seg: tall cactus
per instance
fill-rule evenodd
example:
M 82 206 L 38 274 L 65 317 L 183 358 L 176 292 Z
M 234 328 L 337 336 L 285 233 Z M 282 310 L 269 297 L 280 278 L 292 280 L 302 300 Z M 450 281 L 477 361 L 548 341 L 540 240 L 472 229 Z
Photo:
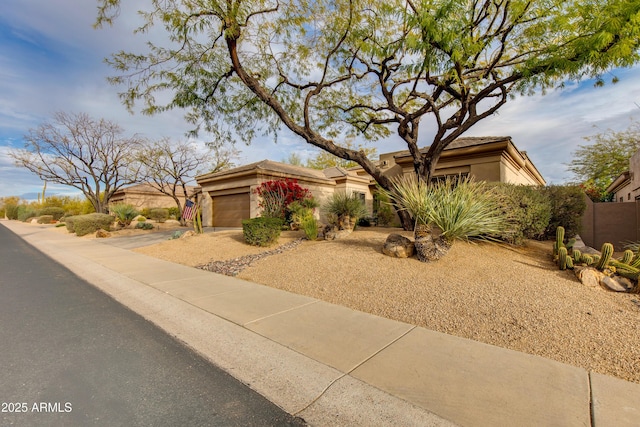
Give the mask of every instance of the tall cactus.
M 564 227 L 560 226 L 558 226 L 556 230 L 556 241 L 554 245 L 554 257 L 557 255 L 560 248 L 564 247 L 564 237 L 565 231 Z
M 612 256 L 614 251 L 613 245 L 610 243 L 604 243 L 601 250 L 601 256 L 596 267 L 598 270 L 602 271 L 606 268 L 608 263 Z
M 564 247 L 560 247 L 558 250 L 558 263 L 560 270 L 566 270 L 567 266 L 567 260 L 570 260 L 567 253 L 567 249 Z

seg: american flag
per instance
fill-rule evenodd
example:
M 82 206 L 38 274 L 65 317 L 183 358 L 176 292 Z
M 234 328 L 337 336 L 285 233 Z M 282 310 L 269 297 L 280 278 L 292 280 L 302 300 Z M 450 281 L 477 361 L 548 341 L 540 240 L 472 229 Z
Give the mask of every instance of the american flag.
M 192 220 L 195 212 L 195 203 L 190 200 L 187 200 L 185 206 L 183 210 L 182 217 L 185 220 Z

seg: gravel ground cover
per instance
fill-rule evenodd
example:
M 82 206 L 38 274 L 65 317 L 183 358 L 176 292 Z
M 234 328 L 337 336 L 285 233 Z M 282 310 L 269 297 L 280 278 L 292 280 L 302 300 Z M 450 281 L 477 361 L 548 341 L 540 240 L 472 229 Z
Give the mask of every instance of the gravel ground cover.
M 457 242 L 443 259 L 435 263 L 423 263 L 415 259 L 395 259 L 382 254 L 381 248 L 388 234 L 395 233 L 411 236 L 410 232 L 375 227 L 358 229 L 344 240 L 292 243 L 302 236 L 296 232 L 284 232 L 278 243 L 287 249 L 262 256 L 258 254 L 275 249 L 254 247 L 244 244 L 241 231 L 227 231 L 168 241 L 134 250 L 148 255 L 191 266 L 216 264 L 240 278 L 434 330 L 548 358 L 604 374 L 640 383 L 640 295 L 615 293 L 583 286 L 570 271 L 559 271 L 550 259 L 551 243 L 530 241 L 525 248 L 493 244 Z

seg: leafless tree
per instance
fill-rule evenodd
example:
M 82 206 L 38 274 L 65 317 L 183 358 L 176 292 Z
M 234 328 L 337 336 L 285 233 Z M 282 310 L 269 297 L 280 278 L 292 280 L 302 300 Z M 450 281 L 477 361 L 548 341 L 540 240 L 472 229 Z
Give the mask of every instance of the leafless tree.
M 237 157 L 238 153 L 235 149 L 218 145 L 208 144 L 206 149 L 199 150 L 194 143 L 188 141 L 172 142 L 168 137 L 158 141 L 152 142 L 141 151 L 138 159 L 141 166 L 143 179 L 159 192 L 173 198 L 180 212 L 182 212 L 181 198 L 188 199 L 189 197 L 187 186 L 194 181 L 195 176 L 200 173 L 217 172 L 234 166 L 233 159 Z
M 139 169 L 133 161 L 143 144 L 143 140 L 137 136 L 127 137 L 123 136 L 123 129 L 115 123 L 104 119 L 94 119 L 85 113 L 73 114 L 56 112 L 51 122 L 45 122 L 25 135 L 25 148 L 12 150 L 10 154 L 18 166 L 23 167 L 38 175 L 43 180 L 73 187 L 81 191 L 92 204 L 97 212 L 107 212 L 109 201 L 115 192 L 125 186 L 138 182 Z

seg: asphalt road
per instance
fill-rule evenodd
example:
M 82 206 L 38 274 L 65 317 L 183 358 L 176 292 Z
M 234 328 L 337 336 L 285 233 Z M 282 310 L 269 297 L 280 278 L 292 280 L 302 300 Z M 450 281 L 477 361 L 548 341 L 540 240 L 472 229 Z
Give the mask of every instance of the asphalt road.
M 32 247 L 4 227 L 0 226 L 0 404 L 0 424 L 24 426 L 79 426 L 94 425 L 117 426 L 291 426 L 305 425 L 303 421 L 292 417 L 255 392 L 200 357 L 141 317 L 115 301 Z

